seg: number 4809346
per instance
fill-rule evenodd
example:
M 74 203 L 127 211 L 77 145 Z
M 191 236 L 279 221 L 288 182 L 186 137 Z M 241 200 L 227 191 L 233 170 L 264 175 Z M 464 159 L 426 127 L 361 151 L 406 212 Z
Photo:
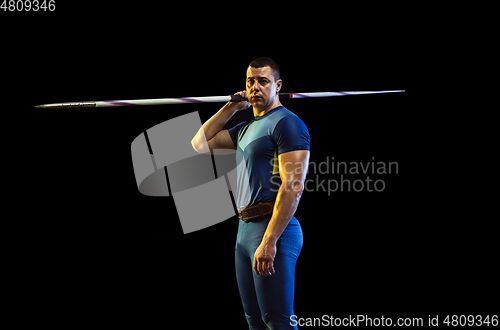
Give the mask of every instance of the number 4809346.
M 55 11 L 55 0 L 48 0 L 50 1 L 45 0 L 41 1 L 37 0 L 3 0 L 2 4 L 0 5 L 0 9 L 3 9 L 5 11 L 41 11 L 39 10 L 47 11 L 47 10 L 51 11 Z

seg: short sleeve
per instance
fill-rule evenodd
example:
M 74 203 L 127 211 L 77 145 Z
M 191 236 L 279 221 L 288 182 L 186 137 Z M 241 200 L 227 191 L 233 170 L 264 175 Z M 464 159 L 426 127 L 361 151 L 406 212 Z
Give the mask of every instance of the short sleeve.
M 237 147 L 238 137 L 239 132 L 241 129 L 246 123 L 247 122 L 242 122 L 229 129 L 228 130 L 230 136 L 235 146 Z
M 284 153 L 297 150 L 310 150 L 310 136 L 307 128 L 301 119 L 293 115 L 282 117 L 282 119 L 276 125 L 273 136 L 278 149 L 278 155 Z

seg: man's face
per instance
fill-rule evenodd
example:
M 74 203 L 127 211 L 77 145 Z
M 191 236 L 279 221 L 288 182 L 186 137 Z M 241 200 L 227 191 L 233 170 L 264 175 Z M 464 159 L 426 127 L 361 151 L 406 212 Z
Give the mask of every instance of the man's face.
M 254 108 L 261 110 L 266 108 L 275 101 L 277 92 L 280 90 L 282 82 L 280 78 L 277 82 L 272 74 L 272 69 L 268 66 L 258 68 L 254 68 L 249 66 L 247 70 L 246 85 L 247 98 Z

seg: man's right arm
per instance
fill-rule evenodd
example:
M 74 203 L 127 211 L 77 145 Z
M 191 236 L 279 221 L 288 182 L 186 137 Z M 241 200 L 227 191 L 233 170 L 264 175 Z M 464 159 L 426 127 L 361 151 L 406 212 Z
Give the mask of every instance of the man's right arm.
M 209 153 L 211 149 L 236 149 L 236 148 L 229 134 L 228 130 L 222 130 L 224 126 L 233 115 L 238 111 L 249 108 L 252 105 L 246 101 L 240 102 L 229 102 L 223 107 L 213 116 L 203 124 L 191 142 L 192 145 L 195 150 L 200 153 Z M 246 98 L 246 91 L 235 93 Z

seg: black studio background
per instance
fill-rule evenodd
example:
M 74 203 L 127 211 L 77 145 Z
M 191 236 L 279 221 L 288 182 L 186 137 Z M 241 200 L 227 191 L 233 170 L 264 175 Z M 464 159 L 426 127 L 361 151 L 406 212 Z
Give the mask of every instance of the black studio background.
M 19 277 L 29 292 L 28 306 L 35 308 L 37 322 L 61 326 L 81 324 L 139 324 L 152 322 L 163 328 L 182 325 L 195 329 L 210 325 L 240 330 L 246 327 L 234 274 L 234 245 L 238 221 L 237 216 L 204 230 L 183 236 L 172 197 L 147 197 L 138 192 L 129 150 L 135 137 L 155 125 L 188 112 L 199 111 L 202 122 L 214 114 L 223 104 L 56 110 L 33 109 L 34 105 L 59 102 L 215 95 L 232 94 L 244 88 L 244 74 L 249 61 L 261 56 L 272 57 L 281 67 L 284 92 L 299 92 L 408 89 L 406 93 L 310 99 L 286 100 L 282 103 L 306 122 L 312 138 L 311 160 L 318 163 L 330 159 L 349 162 L 398 162 L 398 173 L 378 177 L 386 182 L 383 192 L 305 192 L 296 215 L 304 230 L 304 247 L 297 265 L 295 314 L 302 317 L 320 317 L 325 314 L 341 317 L 359 314 L 396 316 L 425 316 L 444 312 L 457 299 L 456 287 L 447 285 L 451 270 L 439 263 L 438 238 L 428 229 L 414 172 L 415 112 L 407 79 L 409 46 L 406 36 L 391 29 L 391 21 L 360 17 L 346 25 L 339 21 L 342 15 L 310 12 L 259 19 L 249 14 L 228 22 L 226 15 L 189 10 L 183 15 L 172 13 L 166 6 L 75 4 L 59 3 L 53 13 L 1 13 L 9 33 L 3 42 L 2 61 L 11 64 L 16 73 L 7 78 L 6 94 L 24 134 L 13 134 L 26 178 L 17 196 L 24 201 L 18 243 L 23 267 Z M 230 123 L 234 124 L 247 118 L 249 114 L 239 113 Z M 319 179 L 340 179 L 328 173 Z M 32 30 L 23 33 L 28 23 Z

